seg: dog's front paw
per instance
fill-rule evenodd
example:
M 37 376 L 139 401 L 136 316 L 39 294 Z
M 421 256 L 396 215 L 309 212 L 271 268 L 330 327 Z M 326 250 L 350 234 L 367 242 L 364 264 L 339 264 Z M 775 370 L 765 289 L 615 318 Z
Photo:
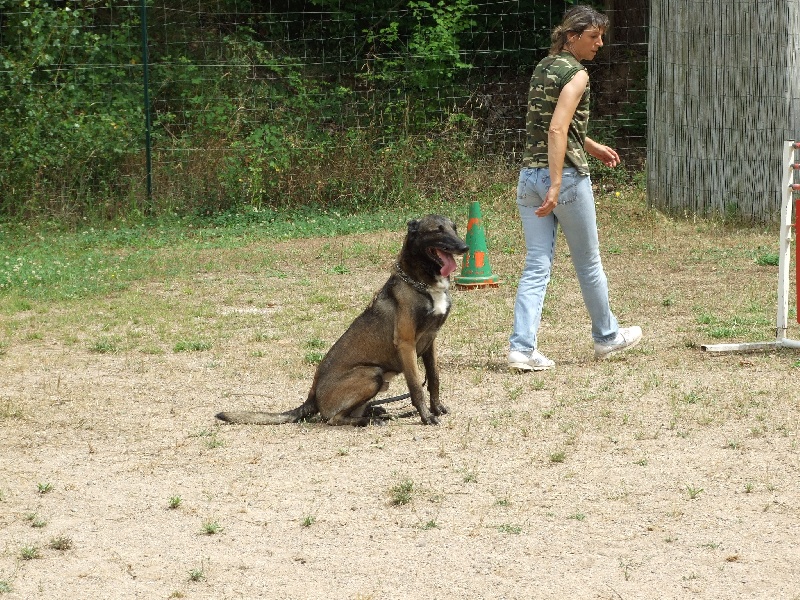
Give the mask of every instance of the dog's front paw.
M 431 405 L 431 410 L 433 414 L 439 416 L 448 414 L 449 411 L 446 406 L 439 403 Z
M 428 425 L 438 425 L 441 423 L 436 415 L 430 415 L 426 417 L 422 417 L 422 420 L 423 424 Z

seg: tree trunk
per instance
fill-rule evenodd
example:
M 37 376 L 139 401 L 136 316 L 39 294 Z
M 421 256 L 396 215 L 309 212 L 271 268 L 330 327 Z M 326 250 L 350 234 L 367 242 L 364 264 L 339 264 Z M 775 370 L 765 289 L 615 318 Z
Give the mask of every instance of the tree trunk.
M 648 194 L 651 205 L 672 213 L 728 216 L 756 222 L 776 221 L 780 216 L 783 139 L 800 139 L 800 0 L 661 0 L 652 0 L 650 18 L 648 105 Z

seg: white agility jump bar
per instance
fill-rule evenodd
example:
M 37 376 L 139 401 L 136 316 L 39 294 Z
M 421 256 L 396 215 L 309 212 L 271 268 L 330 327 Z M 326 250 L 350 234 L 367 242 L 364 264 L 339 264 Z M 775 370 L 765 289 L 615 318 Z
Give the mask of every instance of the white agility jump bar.
M 791 254 L 791 244 L 795 241 L 796 285 L 800 278 L 800 249 L 798 249 L 796 231 L 800 218 L 800 200 L 794 202 L 794 192 L 800 191 L 800 184 L 796 183 L 795 173 L 800 171 L 800 161 L 795 160 L 795 156 L 800 154 L 800 142 L 786 141 L 783 147 L 783 174 L 781 186 L 782 204 L 780 227 L 780 245 L 776 326 L 776 339 L 772 341 L 749 343 L 702 345 L 700 350 L 708 352 L 741 352 L 781 348 L 789 348 L 800 349 L 800 341 L 787 338 L 789 298 L 789 285 Z M 798 304 L 800 305 L 800 287 L 798 287 Z M 800 321 L 800 306 L 798 306 L 798 321 Z M 795 216 L 795 224 L 791 222 Z

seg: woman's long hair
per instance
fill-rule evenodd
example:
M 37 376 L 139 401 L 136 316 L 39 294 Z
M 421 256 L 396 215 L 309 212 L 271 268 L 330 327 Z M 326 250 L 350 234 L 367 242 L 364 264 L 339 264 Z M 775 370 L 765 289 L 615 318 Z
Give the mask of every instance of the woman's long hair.
M 551 36 L 552 43 L 549 54 L 554 55 L 560 53 L 564 48 L 568 41 L 567 34 L 572 33 L 582 34 L 586 29 L 593 28 L 597 28 L 605 31 L 609 25 L 609 21 L 608 17 L 589 6 L 583 5 L 576 5 L 567 11 L 561 24 L 554 29 Z

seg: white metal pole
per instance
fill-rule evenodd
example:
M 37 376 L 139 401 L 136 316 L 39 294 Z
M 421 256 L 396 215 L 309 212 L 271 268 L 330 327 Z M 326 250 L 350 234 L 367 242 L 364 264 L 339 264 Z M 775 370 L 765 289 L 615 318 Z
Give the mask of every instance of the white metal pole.
M 780 234 L 780 244 L 776 328 L 776 339 L 781 340 L 785 339 L 788 325 L 789 281 L 791 258 L 792 224 L 793 212 L 793 195 L 791 185 L 793 181 L 795 142 L 785 141 L 783 150 L 782 203 Z

